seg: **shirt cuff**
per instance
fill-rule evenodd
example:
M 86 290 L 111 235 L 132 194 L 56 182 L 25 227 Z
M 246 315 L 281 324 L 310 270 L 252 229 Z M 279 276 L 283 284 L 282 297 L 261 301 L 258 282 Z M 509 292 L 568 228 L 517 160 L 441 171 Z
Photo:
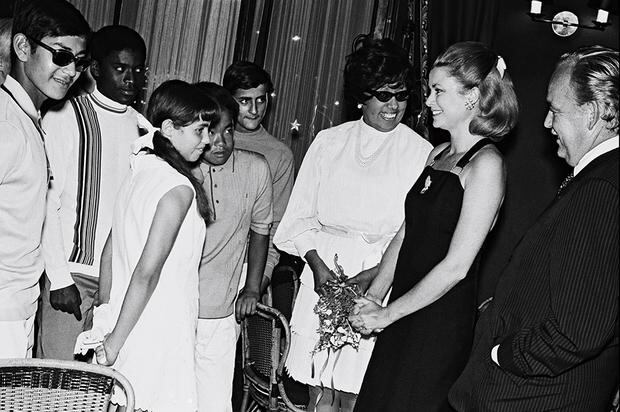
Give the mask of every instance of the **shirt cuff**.
M 494 346 L 491 351 L 491 358 L 495 364 L 496 363 L 499 367 L 498 353 L 499 347 L 501 345 L 497 344 L 499 345 Z
M 269 223 L 262 223 L 252 222 L 250 226 L 250 230 L 260 235 L 268 235 L 270 234 L 270 230 L 271 224 Z
M 316 249 L 315 242 L 314 238 L 315 238 L 315 231 L 306 231 L 293 239 L 294 245 L 298 252 L 300 257 L 305 260 L 305 256 L 307 252 L 311 250 Z
M 52 269 L 46 268 L 46 274 L 50 282 L 50 290 L 56 290 L 64 288 L 71 285 L 75 283 L 69 271 L 61 269 Z

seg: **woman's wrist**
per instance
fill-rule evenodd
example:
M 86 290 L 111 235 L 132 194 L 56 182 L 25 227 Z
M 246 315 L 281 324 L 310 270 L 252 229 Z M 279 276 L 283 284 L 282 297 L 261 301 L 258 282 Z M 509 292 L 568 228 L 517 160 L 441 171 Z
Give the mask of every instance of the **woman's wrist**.
M 365 294 L 365 297 L 369 300 L 374 302 L 379 305 L 382 305 L 382 299 L 378 296 L 371 292 L 369 292 Z
M 105 346 L 107 350 L 111 353 L 118 354 L 123 345 L 123 342 L 120 342 L 118 336 L 113 330 L 108 336 L 105 341 Z
M 387 322 L 388 320 L 388 325 L 390 325 L 396 321 L 397 319 L 398 321 L 397 315 L 394 310 L 394 306 L 390 304 L 383 308 Z

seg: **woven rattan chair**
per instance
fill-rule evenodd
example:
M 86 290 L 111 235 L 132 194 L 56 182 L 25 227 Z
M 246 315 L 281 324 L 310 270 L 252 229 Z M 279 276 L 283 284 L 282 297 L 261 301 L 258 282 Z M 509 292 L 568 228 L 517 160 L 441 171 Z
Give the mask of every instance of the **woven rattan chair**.
M 54 411 L 91 412 L 99 411 L 107 412 L 112 392 L 115 385 L 122 388 L 125 392 L 128 411 L 133 411 L 134 405 L 134 395 L 133 390 L 128 380 L 118 372 L 111 368 L 99 365 L 88 364 L 75 361 L 65 361 L 45 359 L 0 359 L 0 411 L 23 411 L 50 412 Z
M 286 393 L 282 378 L 284 365 L 288 355 L 290 343 L 290 329 L 287 321 L 278 310 L 258 303 L 257 314 L 246 318 L 242 323 L 242 333 L 244 388 L 241 412 L 246 412 L 248 409 L 250 397 L 260 406 L 269 411 L 288 411 L 301 412 L 305 411 L 305 406 L 296 405 L 291 402 Z

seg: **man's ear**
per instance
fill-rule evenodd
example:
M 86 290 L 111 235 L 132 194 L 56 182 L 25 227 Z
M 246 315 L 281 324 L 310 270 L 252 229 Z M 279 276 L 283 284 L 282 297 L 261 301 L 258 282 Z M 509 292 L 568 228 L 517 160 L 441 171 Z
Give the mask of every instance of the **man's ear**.
M 162 123 L 162 124 L 160 129 L 163 136 L 169 139 L 172 135 L 176 128 L 173 121 L 170 119 L 165 119 Z
M 585 103 L 585 107 L 587 118 L 587 126 L 589 130 L 593 129 L 599 120 L 600 114 L 599 108 L 597 102 L 593 101 Z
M 93 59 L 89 67 L 90 72 L 92 76 L 95 80 L 97 80 L 100 74 L 100 70 L 98 61 Z
M 18 33 L 13 36 L 12 45 L 18 60 L 22 62 L 26 62 L 29 58 L 32 53 L 31 46 L 26 36 L 22 33 Z

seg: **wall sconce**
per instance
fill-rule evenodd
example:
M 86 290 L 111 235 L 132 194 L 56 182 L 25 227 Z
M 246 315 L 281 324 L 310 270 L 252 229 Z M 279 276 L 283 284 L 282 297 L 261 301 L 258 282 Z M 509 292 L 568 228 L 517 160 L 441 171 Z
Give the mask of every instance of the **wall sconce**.
M 530 3 L 530 10 L 527 14 L 531 17 L 532 21 L 551 24 L 555 33 L 561 36 L 568 36 L 574 33 L 577 28 L 585 28 L 603 31 L 609 24 L 609 13 L 618 14 L 618 0 L 590 0 L 587 6 L 598 10 L 596 18 L 591 25 L 583 24 L 579 23 L 578 17 L 573 13 L 569 11 L 563 11 L 557 14 L 552 18 L 543 15 L 542 11 L 543 3 L 551 3 L 551 0 L 532 0 Z

